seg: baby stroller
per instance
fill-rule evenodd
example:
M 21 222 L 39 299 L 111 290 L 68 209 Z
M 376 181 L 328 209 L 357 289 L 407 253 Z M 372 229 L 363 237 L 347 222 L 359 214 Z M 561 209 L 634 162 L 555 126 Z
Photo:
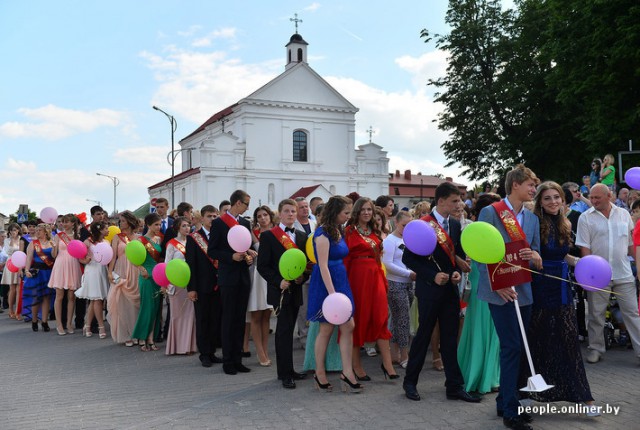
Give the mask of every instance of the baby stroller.
M 630 345 L 630 341 L 629 336 L 623 321 L 621 311 L 615 295 L 611 294 L 609 304 L 605 316 L 606 318 L 604 328 L 604 334 L 605 346 L 607 350 L 614 346 L 618 346 L 624 348 Z

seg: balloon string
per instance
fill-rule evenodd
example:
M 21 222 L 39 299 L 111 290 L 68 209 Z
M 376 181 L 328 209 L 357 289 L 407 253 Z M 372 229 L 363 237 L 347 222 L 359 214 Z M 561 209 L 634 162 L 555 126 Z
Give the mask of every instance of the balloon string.
M 592 292 L 606 292 L 617 295 L 622 296 L 622 294 L 614 291 L 603 289 L 599 289 L 593 286 L 583 284 L 576 281 L 573 281 L 552 275 L 537 271 L 512 263 L 508 262 L 502 259 L 499 264 L 503 263 L 529 272 L 550 278 L 562 281 L 571 282 L 575 284 L 580 286 L 586 290 Z

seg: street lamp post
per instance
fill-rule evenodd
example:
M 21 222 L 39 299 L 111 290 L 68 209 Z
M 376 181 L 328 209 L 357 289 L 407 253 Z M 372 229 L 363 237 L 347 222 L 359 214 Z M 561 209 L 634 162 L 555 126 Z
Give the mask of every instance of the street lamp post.
M 102 207 L 102 203 L 99 201 L 91 199 L 86 199 L 86 201 L 96 203 L 97 205 Z
M 174 117 L 175 116 L 170 115 L 161 109 L 156 106 L 153 106 L 153 109 L 158 111 L 162 113 L 169 119 L 171 126 L 171 182 L 171 208 L 175 208 L 175 163 L 176 153 L 174 149 L 174 135 L 177 128 L 177 122 Z
M 118 178 L 117 177 L 99 173 L 96 173 L 96 175 L 106 177 L 112 180 L 114 188 L 114 204 L 113 215 L 117 214 L 116 203 L 116 189 L 120 182 Z

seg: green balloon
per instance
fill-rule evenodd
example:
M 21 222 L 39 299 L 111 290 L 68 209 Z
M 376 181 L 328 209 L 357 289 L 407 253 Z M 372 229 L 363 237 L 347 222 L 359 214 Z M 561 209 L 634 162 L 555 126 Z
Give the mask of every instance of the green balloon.
M 146 258 L 146 250 L 144 246 L 141 242 L 137 240 L 133 240 L 128 243 L 125 248 L 125 254 L 127 258 L 133 265 L 138 266 L 142 265 Z
M 505 242 L 500 232 L 492 225 L 486 222 L 477 221 L 470 224 L 462 231 L 461 242 L 464 251 L 470 258 L 480 263 L 489 264 L 497 263 L 503 259 L 505 255 Z
M 168 280 L 175 286 L 181 288 L 186 288 L 189 282 L 191 274 L 190 269 L 187 263 L 183 260 L 175 259 L 168 262 L 166 266 L 165 272 Z
M 286 280 L 294 280 L 303 274 L 306 268 L 307 262 L 307 257 L 302 250 L 295 248 L 291 248 L 283 253 L 279 261 L 279 270 L 282 277 Z

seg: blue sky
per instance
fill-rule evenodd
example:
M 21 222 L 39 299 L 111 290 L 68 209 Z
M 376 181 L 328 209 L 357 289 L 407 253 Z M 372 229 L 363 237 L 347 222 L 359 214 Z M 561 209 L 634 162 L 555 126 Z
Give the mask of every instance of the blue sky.
M 0 213 L 13 214 L 23 202 L 38 213 L 42 207 L 53 206 L 60 213 L 86 211 L 93 203 L 88 200 L 100 201 L 109 212 L 113 210 L 113 183 L 95 172 L 118 177 L 117 210 L 134 209 L 148 200 L 147 187 L 170 176 L 167 154 L 170 149 L 170 130 L 168 118 L 151 108 L 154 104 L 177 117 L 176 142 L 189 134 L 214 113 L 244 97 L 285 70 L 285 46 L 295 29 L 290 19 L 296 12 L 303 21 L 298 30 L 308 43 L 309 65 L 361 110 L 356 116 L 356 144 L 367 143 L 369 125 L 375 130 L 373 141 L 389 152 L 391 170 L 411 169 L 426 174 L 442 173 L 456 177 L 459 169 L 446 168 L 440 145 L 445 137 L 431 121 L 441 107 L 432 104 L 433 90 L 425 86 L 428 79 L 444 73 L 446 55 L 418 38 L 422 27 L 437 32 L 445 31 L 446 0 L 412 0 L 394 4 L 378 1 L 244 1 L 230 2 L 208 1 L 37 1 L 0 3 L 0 49 L 4 57 L 0 71 L 0 170 L 4 179 L 0 199 Z M 218 199 L 228 198 L 225 191 Z

